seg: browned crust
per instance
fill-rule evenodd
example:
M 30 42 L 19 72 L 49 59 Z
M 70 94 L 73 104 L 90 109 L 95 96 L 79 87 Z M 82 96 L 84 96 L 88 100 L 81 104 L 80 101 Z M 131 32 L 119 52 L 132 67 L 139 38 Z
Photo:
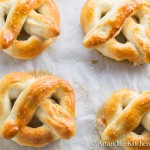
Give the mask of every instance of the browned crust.
M 31 59 L 35 57 L 41 53 L 43 51 L 52 43 L 53 39 L 49 40 L 43 41 L 40 39 L 36 37 L 32 38 L 31 36 L 31 38 L 27 40 L 29 41 L 20 41 L 16 40 L 13 42 L 11 46 L 8 50 L 4 50 L 4 52 L 13 57 L 20 59 Z
M 94 1 L 88 0 L 87 1 L 84 5 L 81 12 L 80 19 L 81 24 L 84 31 L 86 34 L 88 32 L 86 28 L 87 28 L 88 25 L 93 21 L 94 21 L 94 11 L 96 7 L 97 3 L 97 0 L 92 0 Z
M 150 134 L 144 135 L 138 135 L 132 132 L 133 133 L 128 134 L 123 141 L 130 141 L 128 142 L 135 144 L 136 142 L 139 146 L 141 143 L 150 143 Z M 140 146 L 130 147 L 126 147 L 125 150 L 149 150 L 150 148 L 148 145 L 146 146 Z
M 133 48 L 129 46 L 123 47 L 118 47 L 118 44 L 117 46 L 115 41 L 114 41 L 110 42 L 110 44 L 108 45 L 108 49 L 112 50 L 109 52 L 111 53 L 115 56 L 118 61 L 122 61 L 123 60 L 128 59 L 134 62 L 134 61 L 136 62 L 139 57 L 139 55 L 137 51 L 136 52 L 136 48 Z
M 7 19 L 5 26 L 5 27 L 0 33 L 0 40 L 1 38 L 0 45 L 1 49 L 5 49 L 8 48 L 17 37 L 21 30 L 23 21 L 28 15 L 30 12 L 34 7 L 36 0 L 33 1 L 29 0 L 25 0 L 27 1 L 22 2 L 24 1 L 18 1 L 18 2 L 14 10 L 12 16 L 11 14 L 11 19 Z
M 15 138 L 15 141 L 19 144 L 24 146 L 24 145 L 28 146 L 37 147 L 42 147 L 48 144 L 49 143 L 54 141 L 58 139 L 50 132 L 48 128 L 44 127 L 35 128 L 35 129 L 33 128 L 32 130 L 31 128 L 26 126 L 26 127 L 21 128 L 21 129 Z
M 142 4 L 140 0 L 130 0 L 129 2 L 124 5 L 120 8 L 119 9 L 116 16 L 114 20 L 109 20 L 102 25 L 105 26 L 109 26 L 111 27 L 111 31 L 110 29 L 108 36 L 105 38 L 101 37 L 101 35 L 94 34 L 96 33 L 96 30 L 99 30 L 99 25 L 96 26 L 94 30 L 94 33 L 92 29 L 89 33 L 88 33 L 84 39 L 84 45 L 88 48 L 96 47 L 105 43 L 114 36 L 119 29 L 120 29 L 124 22 L 126 18 L 133 14 L 133 12 L 134 12 L 141 8 L 142 6 Z M 88 5 L 88 4 L 89 3 L 85 4 Z M 88 11 L 88 10 L 89 9 L 85 10 Z M 125 12 L 127 13 L 124 13 Z

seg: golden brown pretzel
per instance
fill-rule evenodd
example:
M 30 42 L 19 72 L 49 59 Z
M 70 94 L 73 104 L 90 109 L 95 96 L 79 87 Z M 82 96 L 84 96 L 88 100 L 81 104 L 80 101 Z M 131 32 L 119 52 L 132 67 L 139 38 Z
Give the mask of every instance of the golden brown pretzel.
M 17 72 L 15 73 L 11 73 L 5 76 L 0 82 L 0 135 L 5 139 L 11 139 L 21 145 L 26 146 L 40 147 L 58 139 L 68 139 L 72 137 L 75 133 L 75 126 L 74 122 L 75 112 L 75 101 L 74 92 L 70 85 L 64 80 L 54 76 L 47 75 L 42 77 L 36 78 L 28 73 L 22 73 Z M 41 121 L 43 125 L 39 127 L 33 128 L 28 125 L 33 117 L 34 114 Z M 13 107 L 11 104 L 11 101 L 15 99 L 16 100 Z M 53 100 L 57 98 L 57 103 Z
M 59 35 L 59 26 L 60 18 L 58 9 L 54 1 L 52 0 L 0 0 L 0 50 L 4 50 L 7 54 L 13 57 L 21 59 L 30 59 L 38 55 L 39 54 L 50 45 L 54 38 Z M 29 36 L 27 40 L 22 39 L 18 39 L 20 34 L 23 29 L 28 35 Z M 6 21 L 5 20 L 5 16 L 7 16 Z
M 150 63 L 150 31 L 149 33 L 150 27 L 150 0 L 87 0 L 87 1 L 82 10 L 81 15 L 81 22 L 83 29 L 86 34 L 83 43 L 88 48 L 95 48 L 99 51 L 104 55 L 118 61 L 124 60 L 128 60 L 136 64 L 141 63 Z M 122 34 L 125 37 L 121 37 Z M 119 35 L 119 40 L 117 39 Z
M 101 115 L 102 113 L 97 116 L 97 125 L 99 132 L 99 125 L 103 123 L 105 129 L 104 130 L 101 134 L 101 140 L 104 142 L 115 142 L 121 140 L 123 144 L 128 142 L 132 145 L 137 144 L 132 147 L 124 147 L 124 149 L 129 150 L 149 150 L 150 148 L 150 92 L 147 92 L 140 94 L 130 90 L 123 89 L 116 92 L 110 97 L 104 106 L 103 109 L 104 116 Z M 137 133 L 132 130 L 134 130 L 140 125 L 142 125 L 144 129 L 143 128 L 142 132 L 137 134 Z

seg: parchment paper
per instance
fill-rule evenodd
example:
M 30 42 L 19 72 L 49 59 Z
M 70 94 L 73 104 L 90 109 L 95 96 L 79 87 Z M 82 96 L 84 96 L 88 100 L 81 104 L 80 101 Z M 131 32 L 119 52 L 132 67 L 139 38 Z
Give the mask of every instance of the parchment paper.
M 95 126 L 96 117 L 96 113 L 97 109 L 101 106 L 112 93 L 119 89 L 123 88 L 127 88 L 135 90 L 138 92 L 150 90 L 150 65 L 143 65 L 135 67 L 131 64 L 127 62 L 117 62 L 113 60 L 107 58 L 103 56 L 95 50 L 90 50 L 83 47 L 82 42 L 84 35 L 81 28 L 80 23 L 80 15 L 81 9 L 86 0 L 55 0 L 58 6 L 61 14 L 61 34 L 48 49 L 35 59 L 27 61 L 23 61 L 15 59 L 10 57 L 2 51 L 0 53 L 0 75 L 1 77 L 10 72 L 15 71 L 45 70 L 47 70 L 52 73 L 65 79 L 72 85 L 75 91 L 76 97 L 76 120 L 77 132 L 75 136 L 70 140 L 66 141 L 60 140 L 56 142 L 50 144 L 43 148 L 38 148 L 41 150 L 100 150 L 106 149 L 98 145 L 99 138 Z M 37 148 L 24 147 L 20 146 L 15 143 L 10 141 L 0 140 L 0 150 L 34 150 Z

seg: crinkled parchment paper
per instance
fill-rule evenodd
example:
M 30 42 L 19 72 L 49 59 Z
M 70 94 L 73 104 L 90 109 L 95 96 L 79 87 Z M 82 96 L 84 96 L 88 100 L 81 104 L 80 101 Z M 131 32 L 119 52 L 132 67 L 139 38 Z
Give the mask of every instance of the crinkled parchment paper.
M 58 6 L 61 14 L 61 34 L 48 49 L 35 59 L 27 61 L 18 60 L 10 57 L 1 51 L 0 54 L 0 75 L 1 77 L 10 72 L 15 71 L 45 70 L 47 70 L 52 73 L 65 79 L 70 82 L 73 87 L 75 91 L 76 97 L 76 120 L 77 132 L 75 137 L 70 140 L 66 141 L 60 140 L 56 142 L 50 144 L 45 147 L 38 149 L 43 150 L 91 150 L 89 149 L 98 150 L 102 150 L 106 148 L 100 147 L 98 142 L 99 140 L 95 126 L 96 118 L 96 113 L 97 109 L 101 106 L 112 93 L 117 90 L 123 88 L 128 88 L 138 91 L 136 92 L 146 91 L 150 90 L 150 65 L 133 66 L 127 62 L 117 62 L 107 58 L 103 56 L 95 50 L 90 50 L 83 47 L 82 42 L 84 35 L 81 28 L 80 23 L 80 15 L 81 9 L 86 0 L 55 0 Z M 24 147 L 20 146 L 15 143 L 11 141 L 0 140 L 0 150 L 34 150 L 37 148 Z

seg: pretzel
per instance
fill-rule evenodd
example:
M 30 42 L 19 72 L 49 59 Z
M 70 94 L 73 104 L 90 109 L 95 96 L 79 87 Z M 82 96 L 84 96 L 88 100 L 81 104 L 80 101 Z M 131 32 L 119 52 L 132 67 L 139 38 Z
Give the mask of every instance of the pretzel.
M 114 59 L 118 61 L 127 60 L 136 64 L 150 63 L 150 31 L 149 33 L 150 27 L 150 0 L 87 0 L 87 1 L 82 10 L 81 15 L 81 22 L 83 29 L 86 34 L 85 39 L 84 37 L 83 44 L 88 48 L 95 48 L 99 51 L 105 56 Z
M 59 35 L 59 24 L 60 18 L 58 9 L 54 1 L 52 0 L 0 0 L 0 50 L 2 50 L 9 55 L 16 58 L 21 59 L 31 59 L 39 54 L 51 44 L 55 37 Z M 6 18 L 7 16 L 6 21 L 5 20 L 5 16 Z
M 99 112 L 97 118 L 97 127 L 100 132 L 98 125 L 103 124 L 105 129 L 104 130 L 101 134 L 101 139 L 102 141 L 107 143 L 114 142 L 121 140 L 123 144 L 124 143 L 130 143 L 130 145 L 124 147 L 124 149 L 129 150 L 149 150 L 150 148 L 150 92 L 146 92 L 141 94 L 139 94 L 133 91 L 127 89 L 123 89 L 116 92 L 110 97 L 104 106 L 102 110 L 104 114 L 102 116 Z M 136 133 L 134 129 L 138 129 L 139 125 L 142 125 L 144 129 L 139 132 L 141 133 Z M 134 147 L 130 147 L 131 144 Z
M 10 139 L 16 142 L 21 145 L 25 146 L 40 147 L 44 146 L 49 143 L 59 139 L 68 139 L 72 137 L 75 133 L 75 126 L 74 122 L 75 112 L 75 102 L 74 91 L 68 83 L 62 79 L 58 77 L 48 75 L 36 78 L 28 73 L 14 72 L 16 73 L 11 73 L 5 76 L 0 82 L 0 134 L 2 138 L 6 139 Z M 38 127 L 34 128 L 29 126 L 30 121 L 32 120 L 34 114 L 42 123 L 42 125 Z M 16 100 L 13 107 L 11 104 L 11 101 L 15 99 Z M 57 98 L 57 102 L 53 101 Z

